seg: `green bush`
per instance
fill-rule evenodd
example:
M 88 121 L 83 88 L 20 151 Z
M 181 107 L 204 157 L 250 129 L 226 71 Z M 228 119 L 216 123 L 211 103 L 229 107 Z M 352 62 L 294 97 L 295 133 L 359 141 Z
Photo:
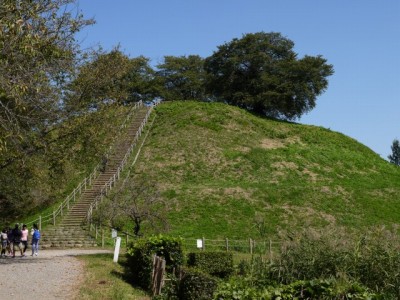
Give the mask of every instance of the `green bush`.
M 349 299 L 367 300 L 378 299 L 382 299 L 381 297 L 369 292 L 366 288 L 354 283 L 338 283 L 335 279 L 321 280 L 297 281 L 287 285 L 259 287 L 253 286 L 246 278 L 240 277 L 236 277 L 227 282 L 221 283 L 215 292 L 214 299 L 219 300 L 236 299 L 245 300 L 262 299 L 281 300 L 304 299 L 336 300 Z
M 400 299 L 400 273 L 398 269 L 400 262 L 400 239 L 397 228 L 388 230 L 384 227 L 373 228 L 367 233 L 360 237 L 344 235 L 336 231 L 305 233 L 293 238 L 282 247 L 280 260 L 270 267 L 270 274 L 267 279 L 287 284 L 297 280 L 311 280 L 317 278 L 323 279 L 330 278 L 349 278 L 390 299 Z
M 188 261 L 187 263 L 189 267 L 194 267 L 214 276 L 218 277 L 223 278 L 227 277 L 232 274 L 233 270 L 233 254 L 228 252 L 193 252 L 188 254 Z
M 213 295 L 218 285 L 217 279 L 208 274 L 201 272 L 203 271 L 192 269 L 187 269 L 183 271 L 183 276 L 179 285 L 179 299 L 184 300 L 206 300 L 213 299 Z
M 159 235 L 146 238 L 139 239 L 128 248 L 127 255 L 128 258 L 127 263 L 130 270 L 134 283 L 145 289 L 149 289 L 151 281 L 153 255 L 155 254 L 162 257 L 166 260 L 166 268 L 167 272 L 171 272 L 175 268 L 181 265 L 183 261 L 182 242 L 181 238 L 168 237 Z

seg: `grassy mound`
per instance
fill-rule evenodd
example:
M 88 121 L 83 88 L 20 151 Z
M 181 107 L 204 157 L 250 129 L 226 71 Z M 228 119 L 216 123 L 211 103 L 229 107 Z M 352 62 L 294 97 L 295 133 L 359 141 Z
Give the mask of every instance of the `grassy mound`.
M 156 118 L 135 169 L 136 177 L 156 183 L 169 204 L 168 218 L 172 233 L 186 237 L 201 237 L 214 238 L 221 237 L 240 238 L 276 235 L 280 230 L 294 230 L 304 227 L 322 227 L 331 225 L 358 230 L 372 225 L 399 223 L 400 168 L 388 163 L 367 147 L 342 134 L 318 127 L 271 120 L 255 116 L 241 109 L 218 103 L 173 102 L 160 105 L 156 110 Z

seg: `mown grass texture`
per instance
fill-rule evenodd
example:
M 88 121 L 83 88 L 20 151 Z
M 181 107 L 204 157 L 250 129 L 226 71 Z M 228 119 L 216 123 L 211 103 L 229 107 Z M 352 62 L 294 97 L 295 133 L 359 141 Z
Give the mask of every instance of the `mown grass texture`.
M 154 181 L 168 202 L 169 210 L 167 217 L 171 226 L 171 234 L 187 237 L 202 237 L 259 238 L 260 234 L 254 226 L 255 219 L 264 219 L 267 226 L 264 235 L 276 237 L 280 233 L 307 227 L 317 228 L 332 225 L 343 227 L 357 231 L 375 225 L 398 223 L 400 203 L 397 196 L 400 191 L 400 169 L 384 160 L 367 147 L 344 135 L 324 128 L 268 119 L 254 115 L 241 109 L 219 103 L 171 102 L 162 104 L 155 109 L 156 119 L 135 168 L 136 179 Z

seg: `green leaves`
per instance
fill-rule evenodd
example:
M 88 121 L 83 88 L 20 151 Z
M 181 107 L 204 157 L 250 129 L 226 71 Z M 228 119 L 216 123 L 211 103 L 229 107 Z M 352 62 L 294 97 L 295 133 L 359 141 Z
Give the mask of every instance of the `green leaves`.
M 392 152 L 392 154 L 388 156 L 389 161 L 394 164 L 398 166 L 400 165 L 400 147 L 399 140 L 395 139 L 392 144 L 391 148 Z
M 164 90 L 163 97 L 167 100 L 205 100 L 205 89 L 204 84 L 205 78 L 205 74 L 203 66 L 204 61 L 199 55 L 190 55 L 188 56 L 179 56 L 181 57 L 167 56 L 164 57 L 164 63 L 158 65 L 157 67 L 159 70 L 157 74 L 158 77 L 162 83 Z
M 293 51 L 294 43 L 279 33 L 271 33 L 259 32 L 252 34 L 246 34 L 240 39 L 234 39 L 230 42 L 218 47 L 218 51 L 205 60 L 205 69 L 207 73 L 207 91 L 220 101 L 239 106 L 268 116 L 291 120 L 299 117 L 314 108 L 316 97 L 326 89 L 328 83 L 326 78 L 333 74 L 333 67 L 327 64 L 325 59 L 320 56 L 314 57 L 306 56 L 302 59 L 297 59 L 297 54 Z

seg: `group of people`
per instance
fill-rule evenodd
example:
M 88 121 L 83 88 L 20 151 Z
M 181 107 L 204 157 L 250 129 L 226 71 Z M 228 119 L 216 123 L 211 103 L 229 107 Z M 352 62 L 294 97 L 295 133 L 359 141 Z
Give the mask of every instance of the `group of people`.
M 6 257 L 6 251 L 13 259 L 15 256 L 17 251 L 19 250 L 21 257 L 27 256 L 25 254 L 28 244 L 29 232 L 25 223 L 20 230 L 19 225 L 17 223 L 13 229 L 9 227 L 2 230 L 1 235 L 1 258 Z M 40 232 L 36 224 L 33 224 L 33 227 L 30 232 L 31 238 L 32 252 L 31 256 L 38 256 L 38 252 L 40 236 Z

